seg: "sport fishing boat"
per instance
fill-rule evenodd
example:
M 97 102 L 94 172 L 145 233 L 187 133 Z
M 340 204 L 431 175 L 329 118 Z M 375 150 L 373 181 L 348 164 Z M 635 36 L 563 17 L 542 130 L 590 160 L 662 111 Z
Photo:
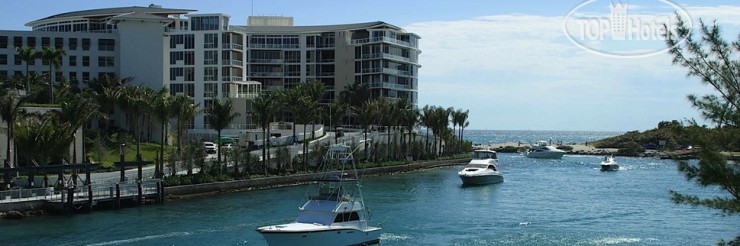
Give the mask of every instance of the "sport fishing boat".
M 503 176 L 498 167 L 498 162 L 496 152 L 491 150 L 475 150 L 473 153 L 473 157 L 469 163 L 465 166 L 463 170 L 459 171 L 458 174 L 464 185 L 479 185 L 497 183 L 503 182 Z
M 320 167 L 322 171 L 315 182 L 311 184 L 307 193 L 307 202 L 299 208 L 299 215 L 294 222 L 285 224 L 265 226 L 256 228 L 271 246 L 284 245 L 360 245 L 376 243 L 380 242 L 381 227 L 368 225 L 370 215 L 365 205 L 361 192 L 357 170 L 350 147 L 343 145 L 331 145 L 325 155 Z
M 601 163 L 600 162 L 601 170 L 602 171 L 615 171 L 619 169 L 619 167 L 618 163 L 614 157 L 610 155 L 608 157 L 607 155 Z
M 546 141 L 540 141 L 536 144 L 532 144 L 532 149 L 527 151 L 524 155 L 531 158 L 552 159 L 558 159 L 562 157 L 566 152 L 558 149 L 552 146 L 548 145 Z

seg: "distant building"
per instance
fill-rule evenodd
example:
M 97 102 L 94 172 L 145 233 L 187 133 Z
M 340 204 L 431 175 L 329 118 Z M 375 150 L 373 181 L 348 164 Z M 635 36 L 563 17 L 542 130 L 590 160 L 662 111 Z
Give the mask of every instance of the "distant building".
M 104 74 L 116 75 L 121 78 L 132 77 L 134 85 L 144 85 L 156 89 L 167 87 L 173 95 L 180 94 L 189 96 L 204 107 L 210 105 L 212 98 L 233 98 L 242 116 L 224 131 L 225 135 L 237 135 L 238 130 L 255 128 L 247 114 L 251 107 L 250 101 L 262 90 L 279 90 L 293 87 L 310 79 L 315 79 L 324 83 L 327 89 L 322 102 L 327 103 L 337 98 L 346 85 L 358 82 L 369 86 L 372 97 L 409 98 L 416 105 L 418 97 L 418 56 L 421 52 L 418 48 L 419 36 L 384 22 L 313 26 L 293 26 L 293 17 L 257 16 L 248 17 L 249 26 L 230 25 L 230 16 L 223 14 L 192 14 L 196 10 L 166 8 L 156 5 L 145 7 L 124 7 L 76 11 L 51 16 L 27 23 L 33 31 L 14 31 L 0 30 L 0 76 L 21 76 L 25 71 L 25 64 L 16 54 L 15 47 L 33 47 L 54 46 L 68 51 L 60 70 L 51 76 L 58 82 L 63 77 L 79 83 L 99 78 Z M 202 113 L 194 119 L 190 127 L 195 134 L 214 134 Z M 38 60 L 30 65 L 30 71 L 45 73 L 49 67 Z

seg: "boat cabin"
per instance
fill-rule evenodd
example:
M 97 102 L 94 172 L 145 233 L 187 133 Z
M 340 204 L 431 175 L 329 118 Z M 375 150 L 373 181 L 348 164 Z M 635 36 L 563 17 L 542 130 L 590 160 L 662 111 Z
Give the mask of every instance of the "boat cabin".
M 473 152 L 473 159 L 483 160 L 488 159 L 497 159 L 496 153 L 495 151 L 487 150 L 477 150 Z

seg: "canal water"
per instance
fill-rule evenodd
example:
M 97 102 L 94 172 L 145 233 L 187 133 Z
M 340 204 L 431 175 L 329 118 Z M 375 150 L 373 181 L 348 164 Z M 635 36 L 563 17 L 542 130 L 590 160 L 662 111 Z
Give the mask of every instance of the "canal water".
M 705 208 L 676 205 L 670 201 L 669 190 L 709 197 L 726 194 L 715 188 L 700 188 L 676 171 L 676 164 L 670 160 L 618 157 L 622 169 L 615 172 L 601 172 L 599 168 L 600 156 L 565 155 L 562 160 L 534 160 L 515 154 L 498 154 L 505 179 L 504 183 L 473 187 L 462 187 L 456 173 L 462 166 L 453 166 L 363 179 L 365 200 L 372 213 L 372 224 L 382 224 L 381 245 L 712 245 L 721 239 L 730 240 L 740 233 L 740 216 L 720 216 L 717 211 Z M 113 211 L 99 211 L 71 216 L 40 216 L 18 221 L 0 221 L 0 245 L 267 245 L 255 230 L 258 226 L 289 222 L 297 215 L 297 208 L 303 203 L 307 186 L 294 186 L 265 190 L 243 191 L 167 202 L 163 205 L 150 205 Z

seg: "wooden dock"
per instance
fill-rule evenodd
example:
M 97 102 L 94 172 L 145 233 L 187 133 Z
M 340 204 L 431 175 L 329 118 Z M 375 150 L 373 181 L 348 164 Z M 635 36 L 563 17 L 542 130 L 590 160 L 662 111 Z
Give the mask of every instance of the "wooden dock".
M 150 179 L 148 180 L 116 183 L 112 184 L 86 185 L 58 190 L 51 188 L 38 188 L 9 190 L 0 192 L 0 211 L 25 210 L 29 210 L 23 208 L 37 208 L 41 206 L 53 211 L 70 214 L 80 211 L 88 212 L 95 208 L 111 208 L 118 209 L 123 206 L 140 205 L 146 201 L 150 201 L 156 203 L 162 203 L 164 196 L 164 189 L 161 180 L 157 179 Z

